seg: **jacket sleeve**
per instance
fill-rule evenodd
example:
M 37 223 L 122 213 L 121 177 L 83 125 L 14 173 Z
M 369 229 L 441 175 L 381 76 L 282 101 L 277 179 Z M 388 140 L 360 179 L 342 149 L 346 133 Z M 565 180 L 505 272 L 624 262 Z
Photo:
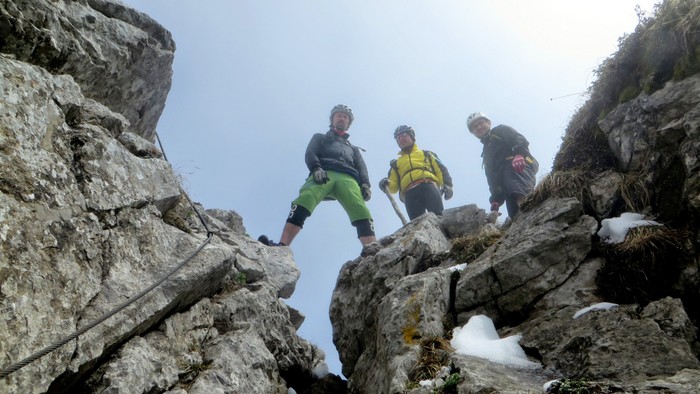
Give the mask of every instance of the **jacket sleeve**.
M 321 167 L 319 156 L 320 149 L 323 141 L 324 135 L 320 134 L 314 134 L 311 139 L 307 147 L 305 154 L 305 162 L 310 172 L 311 172 L 316 168 Z
M 502 195 L 502 191 L 498 192 L 497 192 L 492 188 L 490 188 L 491 194 L 489 201 L 491 203 L 496 202 L 500 205 L 502 206 L 505 201 L 505 197 Z
M 446 185 L 450 187 L 453 187 L 452 179 L 447 168 L 440 160 L 438 156 L 433 151 L 431 155 L 432 164 L 433 168 L 437 168 L 440 173 L 436 175 L 438 175 L 438 179 L 442 181 L 441 185 Z
M 357 170 L 359 177 L 360 185 L 365 185 L 371 186 L 369 179 L 367 167 L 361 154 L 359 148 L 353 147 L 355 169 Z
M 490 195 L 489 200 L 490 203 L 497 202 L 501 205 L 503 205 L 505 198 L 504 192 L 502 187 L 499 182 L 492 176 L 487 176 L 487 181 L 489 188 Z
M 529 143 L 527 139 L 513 128 L 509 126 L 505 125 L 500 125 L 499 128 L 501 128 L 502 134 L 505 140 L 509 142 L 513 155 L 519 154 L 525 156 L 531 156 L 529 149 Z
M 398 172 L 395 168 L 397 168 L 396 160 L 392 160 L 390 163 L 390 168 L 387 177 L 389 181 L 388 188 L 390 193 L 393 194 L 397 193 L 399 191 L 400 183 Z

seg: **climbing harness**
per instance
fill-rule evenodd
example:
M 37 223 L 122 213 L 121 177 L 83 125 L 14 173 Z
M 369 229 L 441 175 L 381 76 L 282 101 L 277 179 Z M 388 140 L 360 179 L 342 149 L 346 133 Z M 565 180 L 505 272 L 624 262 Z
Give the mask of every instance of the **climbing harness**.
M 192 259 L 212 240 L 214 233 L 210 230 L 202 216 L 184 190 L 180 188 L 181 192 L 189 202 L 207 232 L 207 238 L 193 253 L 165 275 L 148 287 L 111 310 L 84 327 L 49 346 L 14 364 L 0 370 L 0 378 L 6 377 L 27 365 L 52 352 L 98 325 L 144 296 L 164 282 L 188 263 Z M 156 132 L 156 138 L 164 158 L 167 162 L 167 158 L 159 137 Z

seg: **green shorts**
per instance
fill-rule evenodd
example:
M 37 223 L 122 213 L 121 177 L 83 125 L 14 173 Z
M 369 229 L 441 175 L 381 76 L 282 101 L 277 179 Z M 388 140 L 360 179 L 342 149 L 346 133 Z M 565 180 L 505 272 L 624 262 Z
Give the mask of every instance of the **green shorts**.
M 291 203 L 302 206 L 312 213 L 318 204 L 325 199 L 329 198 L 338 200 L 338 201 L 347 213 L 351 223 L 364 219 L 371 219 L 371 215 L 362 196 L 361 189 L 354 177 L 344 173 L 333 171 L 327 171 L 327 175 L 329 179 L 325 184 L 319 184 L 315 182 L 312 175 L 308 177 L 305 183 L 300 189 L 300 195 Z

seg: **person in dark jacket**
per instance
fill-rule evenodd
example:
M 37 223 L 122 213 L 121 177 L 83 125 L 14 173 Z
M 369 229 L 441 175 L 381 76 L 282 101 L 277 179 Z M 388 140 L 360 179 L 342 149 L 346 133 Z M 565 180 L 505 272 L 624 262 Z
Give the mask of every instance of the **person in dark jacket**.
M 529 142 L 525 137 L 510 126 L 501 125 L 491 128 L 491 121 L 484 113 L 476 112 L 468 116 L 467 123 L 469 131 L 483 143 L 482 160 L 491 195 L 489 199 L 491 212 L 497 212 L 505 201 L 509 218 L 513 219 L 519 211 L 521 203 L 525 196 L 534 190 L 539 164 L 529 151 Z
M 336 105 L 330 112 L 330 130 L 325 133 L 318 133 L 313 135 L 306 149 L 305 161 L 310 173 L 300 190 L 299 195 L 293 202 L 278 244 L 263 235 L 257 239 L 268 246 L 289 246 L 317 205 L 324 200 L 338 200 L 348 215 L 351 223 L 357 230 L 358 238 L 364 246 L 376 241 L 372 218 L 366 203 L 371 197 L 370 183 L 366 166 L 359 149 L 348 141 L 349 135 L 347 131 L 354 119 L 351 109 L 344 105 Z
M 391 161 L 388 176 L 380 181 L 378 188 L 392 194 L 400 191 L 400 198 L 405 204 L 410 221 L 428 211 L 440 216 L 443 211 L 442 194 L 447 201 L 453 196 L 452 179 L 447 169 L 435 153 L 417 147 L 414 128 L 406 125 L 401 125 L 394 130 L 394 137 L 401 150 L 398 158 Z

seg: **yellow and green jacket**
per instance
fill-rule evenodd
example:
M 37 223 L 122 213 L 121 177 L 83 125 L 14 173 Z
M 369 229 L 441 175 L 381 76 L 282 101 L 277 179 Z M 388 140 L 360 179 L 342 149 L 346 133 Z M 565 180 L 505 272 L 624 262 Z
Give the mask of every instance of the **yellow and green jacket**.
M 399 191 L 403 201 L 403 195 L 407 187 L 412 183 L 418 180 L 426 178 L 433 180 L 438 186 L 447 185 L 452 187 L 452 179 L 447 169 L 441 162 L 436 154 L 430 151 L 422 150 L 414 142 L 411 152 L 407 153 L 403 151 L 398 152 L 399 158 L 391 161 L 388 176 L 389 181 L 388 186 L 389 192 L 393 194 Z

